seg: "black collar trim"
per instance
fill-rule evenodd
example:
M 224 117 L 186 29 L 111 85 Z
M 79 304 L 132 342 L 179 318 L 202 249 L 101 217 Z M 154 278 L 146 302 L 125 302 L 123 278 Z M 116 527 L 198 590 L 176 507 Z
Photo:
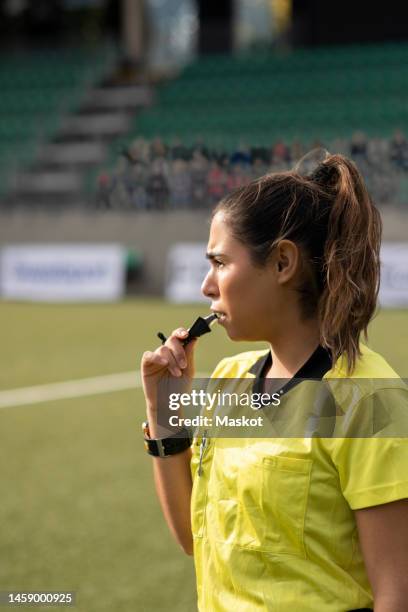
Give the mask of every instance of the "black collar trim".
M 308 359 L 295 374 L 290 380 L 285 379 L 281 381 L 283 385 L 281 391 L 285 393 L 294 387 L 304 379 L 322 380 L 323 376 L 332 368 L 332 360 L 329 352 L 323 346 L 319 345 Z M 265 375 L 267 371 L 272 364 L 272 356 L 270 351 L 259 358 L 247 372 L 255 375 L 256 381 L 253 388 L 254 392 L 262 392 L 265 381 Z
M 332 368 L 332 361 L 329 352 L 323 347 L 319 345 L 308 359 L 295 374 L 293 378 L 313 378 L 322 379 L 325 373 Z M 272 364 L 272 357 L 270 349 L 266 354 L 260 357 L 251 367 L 247 372 L 255 375 L 255 377 L 264 377 L 267 370 Z

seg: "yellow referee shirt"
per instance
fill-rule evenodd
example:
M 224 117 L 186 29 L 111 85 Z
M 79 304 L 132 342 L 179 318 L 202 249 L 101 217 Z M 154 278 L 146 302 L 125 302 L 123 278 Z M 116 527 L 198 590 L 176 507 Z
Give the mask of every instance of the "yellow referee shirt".
M 408 498 L 408 438 L 344 437 L 208 438 L 203 452 L 201 434 L 193 439 L 191 468 L 193 480 L 191 511 L 199 611 L 204 612 L 344 612 L 355 609 L 373 607 L 373 599 L 363 562 L 353 510 Z M 408 407 L 408 390 L 395 372 L 380 355 L 364 346 L 352 378 L 382 379 L 373 393 L 384 403 L 399 402 Z M 258 378 L 270 356 L 269 351 L 252 351 L 221 360 L 211 378 L 226 379 Z M 347 377 L 343 357 L 332 367 L 325 350 L 320 346 L 295 376 L 327 380 Z M 360 409 L 368 411 L 374 397 L 362 397 Z M 336 403 L 350 401 L 339 392 Z M 293 391 L 300 392 L 304 383 L 300 383 Z M 292 402 L 290 390 L 286 397 Z M 386 383 L 393 378 L 396 384 Z

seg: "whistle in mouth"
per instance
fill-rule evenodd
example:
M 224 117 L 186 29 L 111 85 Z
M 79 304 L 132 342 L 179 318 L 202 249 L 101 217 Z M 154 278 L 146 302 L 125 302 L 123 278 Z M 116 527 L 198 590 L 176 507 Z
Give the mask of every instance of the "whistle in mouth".
M 198 317 L 191 327 L 189 329 L 187 338 L 184 339 L 182 343 L 184 347 L 185 346 L 194 339 L 199 337 L 211 331 L 211 326 L 218 317 L 218 314 L 212 314 L 205 317 Z M 162 344 L 165 343 L 167 338 L 165 336 L 162 332 L 158 332 L 158 337 L 162 340 Z

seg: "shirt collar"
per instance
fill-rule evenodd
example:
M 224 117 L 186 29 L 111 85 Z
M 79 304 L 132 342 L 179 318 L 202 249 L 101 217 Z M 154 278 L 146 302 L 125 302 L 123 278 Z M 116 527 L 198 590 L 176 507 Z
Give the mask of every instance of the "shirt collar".
M 323 346 L 319 345 L 308 359 L 295 374 L 293 378 L 313 378 L 322 379 L 325 373 L 332 368 L 332 361 L 329 353 Z M 261 356 L 251 367 L 248 371 L 248 373 L 253 374 L 257 377 L 264 377 L 267 370 L 272 364 L 272 357 L 270 349 L 266 354 Z
M 291 379 L 287 380 L 283 387 L 285 393 L 298 384 L 303 379 L 307 379 L 322 380 L 323 376 L 332 368 L 332 362 L 330 354 L 323 346 L 319 345 L 312 354 Z M 254 390 L 262 389 L 263 385 L 263 380 L 266 372 L 272 364 L 272 357 L 270 349 L 266 354 L 261 356 L 247 372 L 253 374 L 260 384 L 255 383 Z

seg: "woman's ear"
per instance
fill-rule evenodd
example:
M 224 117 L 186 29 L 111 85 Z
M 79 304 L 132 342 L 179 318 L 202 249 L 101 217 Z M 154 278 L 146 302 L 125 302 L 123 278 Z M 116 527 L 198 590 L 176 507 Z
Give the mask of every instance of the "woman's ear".
M 284 239 L 278 244 L 277 255 L 277 268 L 279 273 L 284 273 L 280 275 L 280 282 L 286 282 L 292 278 L 295 274 L 298 266 L 299 256 L 299 251 L 297 245 L 290 240 Z

